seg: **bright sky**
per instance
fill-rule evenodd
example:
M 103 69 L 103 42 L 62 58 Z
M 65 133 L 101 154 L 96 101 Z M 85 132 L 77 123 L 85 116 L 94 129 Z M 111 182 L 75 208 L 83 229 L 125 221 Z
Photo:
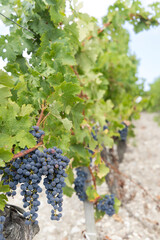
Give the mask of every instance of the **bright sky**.
M 159 26 L 143 32 L 136 34 L 133 32 L 131 27 L 129 27 L 130 35 L 131 33 L 131 40 L 130 44 L 131 52 L 135 53 L 137 57 L 140 61 L 138 72 L 138 77 L 140 78 L 144 78 L 146 79 L 146 83 L 145 88 L 148 89 L 149 83 L 153 82 L 156 78 L 160 76 L 160 26 Z M 114 4 L 115 0 L 80 0 L 78 1 L 83 3 L 83 7 L 81 11 L 85 12 L 92 16 L 96 17 L 100 21 L 101 17 L 105 15 L 107 11 L 109 5 Z M 0 22 L 0 34 L 4 34 L 8 33 L 8 29 L 4 27 L 1 21 Z M 151 3 L 156 2 L 156 0 L 141 0 L 141 1 L 144 5 L 145 6 Z M 0 60 L 0 68 L 4 67 L 4 62 Z
M 78 2 L 82 2 L 83 3 L 83 7 L 81 11 L 86 12 L 91 15 L 97 17 L 95 18 L 99 18 L 99 19 L 106 14 L 108 7 L 109 6 L 113 4 L 113 3 L 117 1 L 115 0 L 97 0 L 99 1 L 91 0 L 78 0 Z M 156 2 L 160 1 L 159 0 L 155 1 L 157 0 L 141 0 L 141 1 L 145 7 L 146 6 L 149 4 Z

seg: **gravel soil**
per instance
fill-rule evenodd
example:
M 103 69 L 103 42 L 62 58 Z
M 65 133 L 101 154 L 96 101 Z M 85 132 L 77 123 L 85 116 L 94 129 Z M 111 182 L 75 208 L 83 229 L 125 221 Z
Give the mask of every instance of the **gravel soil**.
M 156 199 L 160 207 L 160 128 L 154 120 L 154 114 L 142 113 L 140 119 L 134 122 L 135 126 L 135 131 L 136 137 L 128 142 L 128 147 L 123 161 L 120 165 L 120 171 L 126 175 L 132 178 L 132 182 L 128 178 L 124 177 L 125 185 L 124 187 L 125 193 L 123 205 L 121 206 L 118 214 L 111 217 L 106 216 L 100 221 L 96 223 L 98 236 L 98 240 L 160 240 L 160 209 L 154 199 Z M 38 220 L 39 220 L 40 232 L 35 236 L 34 240 L 79 240 L 84 239 L 85 225 L 83 203 L 79 201 L 75 194 L 72 198 L 64 197 L 63 216 L 59 222 L 51 221 L 50 216 L 51 207 L 47 204 L 46 200 L 45 193 L 42 193 L 40 199 L 41 203 Z M 21 197 L 18 193 L 18 197 L 14 199 L 10 199 L 10 203 L 15 205 L 22 206 Z M 99 190 L 100 194 L 108 191 L 105 183 Z

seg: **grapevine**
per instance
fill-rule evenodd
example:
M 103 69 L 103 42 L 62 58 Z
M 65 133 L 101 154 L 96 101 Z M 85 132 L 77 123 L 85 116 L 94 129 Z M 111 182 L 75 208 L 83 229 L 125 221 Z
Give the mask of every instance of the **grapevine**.
M 4 225 L 3 225 L 5 221 L 5 217 L 4 216 L 0 216 L 0 238 L 1 240 L 5 240 L 4 236 L 3 235 L 3 231 Z
M 120 140 L 125 141 L 126 141 L 128 132 L 128 126 L 123 122 L 121 123 L 125 126 L 124 127 L 123 129 L 119 131 L 120 135 Z
M 76 171 L 77 177 L 75 179 L 74 184 L 74 188 L 79 199 L 79 200 L 83 201 L 87 200 L 87 196 L 85 190 L 85 183 L 87 179 L 87 173 L 86 173 L 82 170 L 79 168 L 77 168 Z
M 100 200 L 99 201 L 97 205 L 97 209 L 100 211 L 104 212 L 108 215 L 111 216 L 115 214 L 114 203 L 114 195 L 108 196 L 110 195 L 105 195 L 105 197 Z
M 2 178 L 4 185 L 10 185 L 11 191 L 6 193 L 9 196 L 15 196 L 16 194 L 17 185 L 20 184 L 21 192 L 22 197 L 23 195 L 23 207 L 27 209 L 22 215 L 27 219 L 26 222 L 27 225 L 34 222 L 35 224 L 39 222 L 36 220 L 38 216 L 37 212 L 40 204 L 39 197 L 39 193 L 41 193 L 42 189 L 39 185 L 42 179 L 42 176 L 44 176 L 43 184 L 44 184 L 46 190 L 47 202 L 52 205 L 53 209 L 51 212 L 51 220 L 59 220 L 61 217 L 63 197 L 63 192 L 62 188 L 65 186 L 64 179 L 67 176 L 65 170 L 70 160 L 66 157 L 61 155 L 62 151 L 55 147 L 46 149 L 42 152 L 37 149 L 27 154 L 22 157 L 15 159 L 6 164 L 4 168 L 1 169 Z M 45 135 L 44 131 L 40 130 L 38 126 L 33 126 L 33 130 L 29 132 L 37 139 L 37 143 L 41 141 L 41 136 Z M 27 150 L 27 148 L 24 149 Z
M 9 196 L 16 196 L 17 185 L 20 184 L 25 212 L 26 224 L 37 223 L 39 204 L 39 195 L 42 191 L 40 184 L 43 179 L 48 204 L 52 205 L 51 220 L 59 220 L 62 216 L 63 193 L 70 197 L 76 192 L 80 200 L 94 205 L 96 218 L 101 218 L 97 212 L 97 206 L 100 213 L 102 209 L 109 215 L 116 214 L 120 204 L 117 198 L 109 195 L 101 196 L 97 191 L 96 186 L 102 184 L 109 171 L 101 156 L 103 146 L 109 149 L 113 149 L 114 141 L 121 136 L 122 141 L 126 141 L 127 137 L 130 133 L 124 123 L 138 118 L 144 103 L 137 103 L 137 98 L 143 95 L 143 90 L 138 81 L 137 75 L 138 61 L 135 55 L 129 50 L 129 34 L 126 28 L 126 22 L 132 25 L 136 33 L 159 24 L 159 5 L 153 5 L 146 11 L 139 1 L 126 1 L 118 0 L 108 9 L 108 13 L 102 18 L 103 28 L 99 27 L 96 19 L 79 11 L 76 1 L 65 0 L 61 1 L 34 1 L 0 0 L 0 10 L 3 23 L 10 28 L 10 34 L 0 35 L 0 55 L 3 60 L 7 60 L 6 66 L 0 72 L 0 172 L 2 178 L 0 184 L 2 204 L 0 208 L 3 212 Z M 87 168 L 91 176 L 90 186 L 86 187 L 88 175 L 81 171 L 81 167 Z M 67 17 L 66 10 L 67 3 L 72 13 Z M 30 60 L 25 58 L 24 51 L 30 56 Z M 75 168 L 78 174 L 75 176 Z

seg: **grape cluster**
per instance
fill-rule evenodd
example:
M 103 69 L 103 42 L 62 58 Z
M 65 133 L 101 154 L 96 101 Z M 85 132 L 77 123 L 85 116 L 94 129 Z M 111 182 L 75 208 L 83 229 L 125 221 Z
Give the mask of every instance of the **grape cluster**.
M 94 140 L 97 141 L 98 141 L 97 137 L 98 129 L 96 127 L 92 127 L 92 131 L 91 134 Z
M 128 132 L 128 127 L 123 121 L 122 123 L 124 126 L 125 127 L 121 130 L 119 130 L 120 135 L 120 139 L 124 141 L 126 141 Z
M 29 132 L 37 139 L 37 143 L 41 141 L 41 137 L 46 134 L 44 132 L 44 131 L 39 129 L 39 128 L 40 127 L 36 126 L 31 127 L 34 129 Z
M 97 127 L 93 126 L 92 129 L 91 135 L 95 141 L 98 141 L 97 135 L 98 131 Z M 95 152 L 90 149 L 88 149 L 89 153 L 92 155 L 94 155 Z M 92 164 L 92 157 L 90 157 L 90 167 Z M 89 146 L 88 145 L 88 147 L 89 147 Z
M 5 240 L 4 236 L 3 235 L 3 225 L 5 221 L 5 217 L 4 216 L 0 216 L 0 240 Z
M 53 208 L 51 218 L 53 220 L 59 220 L 62 215 L 61 213 L 62 211 L 63 193 L 62 189 L 65 185 L 64 181 L 67 176 L 64 169 L 65 169 L 69 162 L 69 159 L 66 157 L 61 155 L 62 151 L 61 150 L 54 147 L 53 149 L 49 150 L 44 150 L 48 157 L 47 161 L 47 165 L 44 166 L 43 173 L 46 177 L 44 179 L 44 184 L 46 189 L 46 193 L 48 201 L 47 202 L 52 205 Z
M 27 220 L 24 222 L 28 225 L 33 222 L 38 223 L 37 219 L 38 215 L 37 213 L 40 203 L 39 199 L 39 195 L 42 191 L 42 189 L 39 185 L 44 175 L 43 185 L 44 184 L 46 190 L 47 202 L 52 205 L 53 209 L 51 212 L 51 220 L 59 220 L 62 215 L 63 190 L 62 189 L 65 185 L 64 180 L 67 175 L 65 172 L 65 169 L 69 163 L 69 159 L 66 157 L 61 155 L 63 151 L 55 147 L 52 148 L 46 149 L 42 152 L 37 149 L 27 154 L 23 157 L 17 158 L 8 163 L 6 163 L 5 168 L 1 169 L 0 174 L 4 173 L 3 174 L 2 179 L 5 185 L 9 185 L 12 190 L 6 194 L 9 196 L 16 196 L 16 190 L 17 186 L 20 182 L 21 194 L 23 197 L 23 207 L 27 209 L 23 215 Z M 34 126 L 31 132 L 37 139 L 39 141 L 44 132 L 40 130 L 38 126 Z
M 103 126 L 103 130 L 104 132 L 107 128 L 108 130 L 108 126 L 106 125 Z
M 93 156 L 95 152 L 88 148 L 88 152 L 92 155 L 91 156 Z M 92 159 L 93 161 L 92 157 L 90 157 L 90 168 L 92 165 Z
M 77 176 L 74 182 L 74 188 L 76 192 L 76 194 L 81 201 L 85 201 L 87 200 L 87 196 L 85 190 L 85 183 L 87 179 L 87 173 L 84 172 L 81 168 L 77 168 L 76 170 Z
M 88 149 L 88 151 L 91 155 L 95 154 L 93 153 L 95 152 L 90 149 Z
M 97 137 L 98 129 L 98 128 L 94 126 L 92 129 L 94 130 L 91 132 L 91 134 L 92 136 L 95 141 L 98 141 Z M 88 149 L 89 153 L 92 155 L 94 155 L 95 152 L 90 149 Z M 103 130 L 104 132 L 107 128 L 108 130 L 108 126 L 106 125 L 103 126 Z M 92 164 L 92 157 L 90 157 L 90 167 Z M 108 121 L 106 120 L 107 125 L 108 123 Z
M 97 207 L 98 210 L 106 213 L 107 215 L 112 216 L 114 213 L 115 215 L 114 202 L 115 204 L 114 195 L 111 194 L 109 197 L 109 195 L 105 195 L 105 197 L 98 202 Z

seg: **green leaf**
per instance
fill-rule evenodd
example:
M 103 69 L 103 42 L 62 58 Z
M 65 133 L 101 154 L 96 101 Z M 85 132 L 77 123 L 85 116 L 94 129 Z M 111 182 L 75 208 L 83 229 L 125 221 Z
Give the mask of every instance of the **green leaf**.
M 66 133 L 66 135 L 63 131 L 64 134 L 62 134 L 60 140 L 59 138 L 58 144 L 59 148 L 63 150 L 63 152 L 68 152 L 68 150 L 70 146 L 70 132 Z
M 69 119 L 65 118 L 63 119 L 61 119 L 61 121 L 63 124 L 65 128 L 65 129 L 69 131 L 72 127 L 72 123 Z
M 2 185 L 4 186 L 0 186 L 0 192 L 9 192 L 10 191 L 10 187 L 7 185 Z
M 1 84 L 7 87 L 13 87 L 14 85 L 14 81 L 13 81 L 11 76 L 10 76 L 5 72 L 1 70 L 0 71 L 0 84 Z
M 62 122 L 66 130 L 69 131 L 72 127 L 72 122 L 67 118 L 63 118 L 60 116 L 60 112 L 61 112 L 63 108 L 62 109 L 63 105 L 62 106 L 61 102 L 57 101 L 53 101 L 53 102 L 50 106 L 50 110 L 51 114 L 55 117 L 61 122 Z
M 31 104 L 25 105 L 26 104 L 22 105 L 20 113 L 20 116 L 30 115 L 30 113 L 32 113 L 34 109 L 33 108 Z
M 51 114 L 52 114 L 56 117 L 58 118 L 62 118 L 60 117 L 60 113 L 63 109 L 63 106 L 61 102 L 56 100 L 54 100 L 50 105 L 50 109 L 49 107 Z
M 102 154 L 98 153 L 96 155 L 95 165 L 97 165 L 101 164 L 102 160 L 101 155 Z
M 99 165 L 98 171 L 97 175 L 100 179 L 106 176 L 109 172 L 109 168 L 103 163 Z
M 83 158 L 85 159 L 87 156 L 87 154 L 89 158 L 88 150 L 85 149 L 83 145 L 79 144 L 77 145 L 73 145 L 71 146 L 71 150 L 77 153 Z
M 0 166 L 2 166 L 3 168 L 4 162 L 7 162 L 11 160 L 13 156 L 13 153 L 12 155 L 11 151 L 4 150 L 3 148 L 0 148 Z
M 95 219 L 96 221 L 100 220 L 104 217 L 105 213 L 106 212 L 99 211 L 96 207 L 95 212 Z
M 68 176 L 67 177 L 71 185 L 72 183 L 73 185 L 74 180 L 74 176 L 73 171 L 71 168 L 68 168 L 68 170 L 66 172 Z
M 57 24 L 58 23 L 62 21 L 63 21 L 64 15 L 62 12 L 58 11 L 59 10 L 54 7 L 56 6 L 51 6 L 50 9 L 51 21 L 52 19 L 53 23 Z
M 115 213 L 117 214 L 119 210 L 119 208 L 121 205 L 121 201 L 117 198 L 115 196 L 115 201 L 114 205 Z
M 74 192 L 73 188 L 69 187 L 66 185 L 67 186 L 63 187 L 63 192 L 66 196 L 71 197 L 72 196 Z
M 34 39 L 34 34 L 31 32 L 27 31 L 24 29 L 22 29 L 23 33 L 23 36 L 27 39 Z
M 11 93 L 8 87 L 0 87 L 0 102 L 2 105 L 5 101 L 6 103 L 7 98 L 12 95 L 11 94 Z
M 15 142 L 15 141 L 14 137 L 12 137 L 9 135 L 1 133 L 0 136 L 0 148 L 5 148 L 7 151 L 7 149 L 10 150 Z
M 94 187 L 95 186 L 89 186 L 88 188 L 87 186 L 86 193 L 88 197 L 88 200 L 91 201 L 91 202 L 96 200 L 99 196 L 99 195 Z
M 0 159 L 0 167 L 5 167 L 5 163 L 3 159 Z
M 110 136 L 105 135 L 103 139 L 103 141 L 104 145 L 108 147 L 108 148 L 112 148 L 112 147 L 114 143 L 113 138 L 109 137 Z
M 0 210 L 4 211 L 4 208 L 6 204 L 6 202 L 8 199 L 4 194 L 0 194 Z
M 65 65 L 70 65 L 68 66 L 72 65 L 76 65 L 77 64 L 74 58 L 71 54 L 72 53 L 68 53 L 64 54 L 63 58 L 61 60 L 62 64 Z
M 23 148 L 25 148 L 27 146 L 28 148 L 33 147 L 36 145 L 36 141 L 30 133 L 23 130 L 22 130 L 20 131 L 19 131 L 15 137 L 16 141 L 18 142 L 20 147 Z

